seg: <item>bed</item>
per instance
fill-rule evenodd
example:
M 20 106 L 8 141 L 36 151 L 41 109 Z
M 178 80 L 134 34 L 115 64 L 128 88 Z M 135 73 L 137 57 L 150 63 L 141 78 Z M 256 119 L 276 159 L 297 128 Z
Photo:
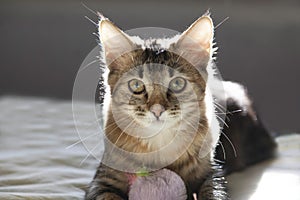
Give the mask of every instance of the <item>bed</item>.
M 77 128 L 80 127 L 80 134 L 78 135 L 73 118 L 71 101 L 12 96 L 1 96 L 0 101 L 0 199 L 57 199 L 83 199 L 85 190 L 92 178 L 99 162 L 100 154 L 103 149 L 102 145 L 97 144 L 100 139 L 101 135 L 93 133 L 95 121 L 91 119 L 87 110 L 92 106 L 84 102 L 77 104 L 76 109 L 81 113 L 80 118 L 77 122 Z M 240 172 L 231 174 L 228 178 L 228 185 L 233 200 L 284 199 L 295 200 L 300 198 L 300 134 L 291 134 L 277 138 L 278 145 L 278 156 L 274 159 L 263 162 Z M 88 151 L 87 145 L 95 146 L 92 150 Z M 92 133 L 94 137 L 88 137 Z

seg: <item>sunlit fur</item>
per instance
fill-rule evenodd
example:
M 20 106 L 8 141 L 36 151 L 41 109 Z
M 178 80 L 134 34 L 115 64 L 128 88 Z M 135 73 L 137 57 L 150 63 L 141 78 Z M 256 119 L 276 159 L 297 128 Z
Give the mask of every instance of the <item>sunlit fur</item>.
M 126 134 L 134 135 L 138 138 L 146 138 L 141 140 L 142 143 L 148 145 L 149 150 L 155 150 L 161 148 L 172 140 L 173 134 L 176 134 L 180 124 L 185 120 L 192 124 L 193 118 L 197 117 L 197 113 L 194 113 L 195 109 L 204 97 L 205 83 L 202 77 L 193 77 L 193 73 L 197 73 L 196 69 L 190 72 L 184 69 L 181 73 L 175 69 L 182 65 L 178 62 L 175 67 L 174 64 L 165 63 L 173 68 L 164 65 L 165 60 L 160 61 L 161 64 L 157 64 L 149 63 L 151 58 L 144 51 L 133 60 L 141 59 L 141 65 L 131 70 L 127 73 L 123 73 L 120 79 L 109 81 L 113 82 L 117 82 L 115 86 L 112 90 L 111 110 L 114 115 L 114 120 L 120 120 L 125 119 L 122 124 L 132 124 L 126 128 Z M 168 86 L 171 80 L 177 77 L 182 77 L 186 79 L 187 83 L 185 89 L 179 93 L 175 93 L 169 90 Z M 143 81 L 145 85 L 145 93 L 136 95 L 129 90 L 127 82 L 133 79 L 137 79 Z M 165 107 L 165 112 L 157 119 L 150 111 L 150 107 L 155 104 L 159 104 Z M 168 56 L 172 59 L 172 53 L 166 52 L 162 52 L 161 58 Z M 186 131 L 194 132 L 193 127 L 186 125 Z M 173 129 L 172 132 L 168 130 Z M 126 127 L 120 127 L 124 129 Z M 146 50 L 150 52 L 151 50 Z M 126 140 L 124 144 L 126 145 Z
M 195 135 L 192 143 L 180 157 L 168 167 L 178 173 L 186 182 L 192 188 L 197 188 L 210 168 L 210 164 L 211 155 L 209 153 L 202 158 L 198 155 L 200 151 L 210 152 L 213 148 L 213 134 L 218 134 L 210 132 L 215 128 L 218 133 L 218 125 L 216 122 L 211 94 L 206 92 L 208 75 L 205 69 L 202 74 L 193 66 L 183 58 L 174 53 L 169 51 L 161 46 L 156 45 L 155 47 L 148 46 L 142 50 L 137 50 L 124 55 L 113 62 L 110 67 L 110 72 L 107 79 L 111 92 L 111 100 L 109 104 L 108 114 L 106 124 L 106 134 L 110 141 L 118 147 L 130 152 L 140 152 L 145 153 L 155 151 L 166 145 L 171 141 L 175 144 L 173 149 L 158 158 L 153 158 L 153 163 L 158 162 L 164 162 L 164 158 L 176 155 L 182 148 L 186 148 L 184 141 Z M 187 85 L 184 91 L 175 95 L 167 93 L 169 81 L 176 77 L 184 77 L 187 81 Z M 134 95 L 129 91 L 127 82 L 132 79 L 138 79 L 144 82 L 146 86 L 146 93 L 141 95 Z M 156 103 L 162 104 L 166 109 L 158 121 L 149 110 L 150 106 Z M 175 134 L 182 134 L 179 140 L 172 141 Z M 215 119 L 216 127 L 209 127 Z M 121 165 L 126 165 L 126 160 L 122 159 Z M 171 78 L 169 69 L 173 69 L 173 73 Z M 139 70 L 143 72 L 142 79 L 139 74 Z M 160 66 L 165 65 L 170 67 L 170 68 Z M 121 159 L 115 158 L 116 162 Z M 111 157 L 116 156 L 112 153 Z M 160 49 L 160 53 L 156 52 Z M 158 63 L 159 65 L 151 63 Z
M 175 161 L 163 167 L 170 169 L 180 175 L 186 185 L 189 199 L 193 199 L 193 193 L 199 193 L 201 188 L 211 170 L 212 153 L 219 135 L 219 125 L 216 118 L 213 100 L 209 85 L 213 80 L 214 73 L 212 59 L 213 50 L 211 41 L 211 46 L 208 52 L 194 46 L 189 51 L 185 51 L 177 42 L 179 37 L 144 41 L 136 37 L 131 38 L 135 45 L 135 49 L 119 56 L 112 62 L 107 64 L 105 78 L 107 86 L 107 92 L 105 102 L 105 134 L 113 147 L 106 146 L 104 157 L 116 165 L 123 166 L 138 166 L 142 167 L 145 161 L 123 156 L 115 151 L 116 148 L 135 153 L 147 153 L 156 151 L 167 145 L 172 145 L 169 149 L 146 161 L 154 168 L 162 163 L 167 163 L 168 158 L 178 156 Z M 128 186 L 125 172 L 111 169 L 101 164 L 96 174 L 90 190 L 87 194 L 88 199 L 92 199 L 95 195 L 99 195 L 100 199 L 106 199 L 107 192 L 118 193 L 119 196 L 126 197 Z M 169 82 L 175 77 L 183 77 L 186 81 L 186 88 L 177 94 L 168 89 Z M 128 80 L 137 79 L 145 83 L 145 93 L 134 95 L 128 88 Z M 160 104 L 166 109 L 158 119 L 149 111 L 153 104 Z M 102 184 L 103 178 L 107 179 L 107 173 L 114 177 L 110 179 L 109 183 L 113 188 L 108 187 Z M 105 55 L 102 51 L 103 62 L 105 63 Z M 191 142 L 187 146 L 187 140 Z

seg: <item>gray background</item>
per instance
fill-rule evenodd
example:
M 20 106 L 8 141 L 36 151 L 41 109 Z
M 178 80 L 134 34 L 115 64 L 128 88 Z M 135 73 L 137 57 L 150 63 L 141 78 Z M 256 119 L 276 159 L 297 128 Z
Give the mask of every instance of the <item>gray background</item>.
M 131 1 L 117 0 L 107 1 L 100 0 L 96 1 L 82 1 L 91 8 L 102 12 L 124 30 L 140 27 L 162 27 L 182 31 L 210 7 L 216 25 L 227 17 L 231 18 L 216 29 L 216 41 L 219 47 L 217 63 L 224 79 L 237 81 L 246 85 L 263 120 L 269 129 L 282 133 L 290 131 L 300 131 L 299 115 L 300 107 L 299 81 L 300 63 L 299 53 L 300 39 L 300 2 L 295 0 L 277 1 L 266 0 L 262 1 L 247 1 L 229 0 L 201 1 L 191 0 L 181 1 L 177 0 L 169 1 L 141 1 L 137 0 Z M 36 0 L 22 1 L 0 1 L 0 68 L 0 95 L 11 95 L 42 96 L 67 99 L 71 99 L 73 83 L 78 69 L 85 56 L 96 46 L 95 36 L 91 33 L 96 31 L 95 26 L 84 18 L 85 14 L 94 20 L 98 18 L 82 6 L 81 1 L 74 0 L 64 1 L 40 1 Z

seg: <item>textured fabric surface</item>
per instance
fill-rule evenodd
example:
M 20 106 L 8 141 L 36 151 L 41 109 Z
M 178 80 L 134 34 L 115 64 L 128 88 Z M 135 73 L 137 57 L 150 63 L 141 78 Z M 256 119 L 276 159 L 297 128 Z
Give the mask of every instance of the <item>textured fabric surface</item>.
M 77 123 L 80 130 L 82 140 L 89 144 L 84 147 L 81 143 L 74 124 L 71 101 L 57 101 L 44 99 L 17 97 L 0 97 L 0 199 L 82 199 L 87 185 L 92 179 L 99 161 L 99 154 L 104 147 L 99 142 L 99 135 L 94 133 L 93 125 L 95 121 L 87 111 L 90 106 L 84 103 L 76 105 L 77 112 L 81 113 L 80 119 Z M 293 200 L 300 199 L 300 135 L 293 135 L 279 138 L 279 157 L 252 167 L 242 172 L 232 174 L 228 179 L 230 191 L 234 200 L 259 199 L 286 199 Z M 90 154 L 86 149 L 92 147 Z M 92 135 L 94 137 L 86 137 Z
M 68 148 L 69 145 L 73 144 L 79 140 L 73 121 L 72 111 L 70 102 L 57 102 L 48 100 L 13 97 L 15 98 L 2 98 L 0 101 L 0 108 L 1 112 L 0 119 L 0 199 L 83 199 L 84 189 L 89 182 L 91 181 L 98 163 L 99 162 L 92 157 L 85 158 L 88 153 L 84 148 L 81 143 Z M 82 110 L 86 109 L 83 103 Z
M 263 200 L 267 199 L 278 200 L 286 199 L 293 200 L 300 200 L 300 134 L 292 134 L 290 135 L 282 136 L 277 138 L 278 148 L 277 157 L 271 160 L 266 161 L 253 166 L 241 172 L 237 172 L 229 176 L 228 179 L 229 187 L 231 194 L 233 200 L 243 200 L 247 199 L 252 200 Z

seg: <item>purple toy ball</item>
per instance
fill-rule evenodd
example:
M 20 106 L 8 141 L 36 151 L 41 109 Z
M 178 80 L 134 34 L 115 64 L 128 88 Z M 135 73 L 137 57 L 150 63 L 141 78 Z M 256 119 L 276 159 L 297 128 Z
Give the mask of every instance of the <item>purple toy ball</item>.
M 176 173 L 166 169 L 161 169 L 161 170 L 154 172 L 147 176 L 138 176 L 132 184 L 130 188 L 129 195 L 129 200 L 186 200 L 187 198 L 186 192 L 186 188 L 184 183 L 180 176 L 176 174 Z

